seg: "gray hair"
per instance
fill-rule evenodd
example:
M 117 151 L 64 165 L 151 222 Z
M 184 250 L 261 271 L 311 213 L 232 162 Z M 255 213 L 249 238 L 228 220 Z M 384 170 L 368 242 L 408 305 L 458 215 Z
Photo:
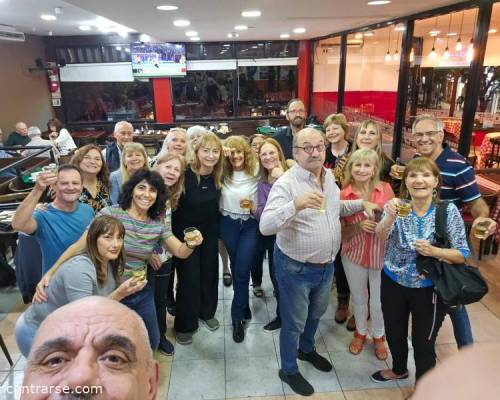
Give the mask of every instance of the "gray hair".
M 114 132 L 118 132 L 120 130 L 124 127 L 129 128 L 133 133 L 133 128 L 132 124 L 127 121 L 120 121 L 116 123 L 114 127 Z
M 442 120 L 432 115 L 428 114 L 422 114 L 417 116 L 412 125 L 412 133 L 414 134 L 416 130 L 416 126 L 421 122 L 424 121 L 428 121 L 426 120 L 433 122 L 436 127 L 436 131 L 444 132 L 444 126 Z
M 187 135 L 188 139 L 191 139 L 192 136 L 197 135 L 201 135 L 207 132 L 207 130 L 205 127 L 198 125 L 194 125 L 196 126 L 192 126 L 187 129 Z
M 42 133 L 39 127 L 35 126 L 32 126 L 28 128 L 28 137 L 32 138 L 36 136 L 41 136 L 41 132 Z
M 301 130 L 294 135 L 293 134 L 292 147 L 293 152 L 295 152 L 295 148 L 297 147 L 298 143 L 299 136 L 303 135 L 304 134 L 313 132 L 316 133 L 322 137 L 323 141 L 325 141 L 325 135 L 320 131 L 314 128 L 306 127 Z

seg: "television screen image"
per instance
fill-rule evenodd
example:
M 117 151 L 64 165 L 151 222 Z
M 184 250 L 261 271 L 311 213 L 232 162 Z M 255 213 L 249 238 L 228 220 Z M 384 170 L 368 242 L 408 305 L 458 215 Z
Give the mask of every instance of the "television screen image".
M 133 44 L 131 48 L 131 52 L 133 75 L 136 77 L 166 77 L 185 76 L 187 70 L 186 66 L 185 45 L 181 44 L 163 43 L 144 43 L 142 44 Z

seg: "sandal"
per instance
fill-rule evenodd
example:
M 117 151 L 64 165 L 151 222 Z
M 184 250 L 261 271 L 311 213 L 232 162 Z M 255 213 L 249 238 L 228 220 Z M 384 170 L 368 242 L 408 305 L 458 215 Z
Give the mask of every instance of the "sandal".
M 377 359 L 382 360 L 386 360 L 388 357 L 388 350 L 386 345 L 385 336 L 382 336 L 378 338 L 374 338 L 375 352 Z
M 366 339 L 366 335 L 361 335 L 356 331 L 355 330 L 354 335 L 354 336 L 349 346 L 349 350 L 351 354 L 358 355 L 360 354 L 363 349 L 364 344 Z
M 256 297 L 263 297 L 264 293 L 263 289 L 259 286 L 254 286 L 253 288 L 253 292 Z
M 223 282 L 224 286 L 228 287 L 231 286 L 232 282 L 232 277 L 231 273 L 223 273 Z

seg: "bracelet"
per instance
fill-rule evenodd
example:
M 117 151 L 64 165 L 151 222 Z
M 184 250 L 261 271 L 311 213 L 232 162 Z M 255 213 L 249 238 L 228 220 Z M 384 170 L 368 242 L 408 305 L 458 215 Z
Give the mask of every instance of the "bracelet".
M 187 242 L 184 242 L 184 243 L 188 249 L 193 250 L 197 247 L 196 246 L 192 247 L 189 246 Z

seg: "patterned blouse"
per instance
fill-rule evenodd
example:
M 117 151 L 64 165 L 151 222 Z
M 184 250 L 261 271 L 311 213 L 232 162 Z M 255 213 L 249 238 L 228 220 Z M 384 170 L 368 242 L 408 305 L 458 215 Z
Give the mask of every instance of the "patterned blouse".
M 426 214 L 420 217 L 416 215 L 413 211 L 405 218 L 397 217 L 391 228 L 387 241 L 385 258 L 384 259 L 384 271 L 388 277 L 397 283 L 405 287 L 412 288 L 420 288 L 433 286 L 432 280 L 428 279 L 421 279 L 416 268 L 416 262 L 417 252 L 414 247 L 415 240 L 420 239 L 426 239 L 432 244 L 436 244 L 435 229 L 435 212 L 436 208 L 433 203 Z M 448 203 L 447 208 L 447 225 L 446 229 L 447 235 L 450 241 L 451 248 L 459 250 L 463 254 L 466 259 L 469 254 L 469 248 L 464 223 L 457 207 L 452 203 Z
M 82 203 L 87 204 L 94 209 L 95 212 L 98 212 L 102 209 L 106 207 L 111 205 L 109 194 L 109 189 L 98 179 L 97 186 L 97 193 L 95 197 L 84 187 L 78 201 Z M 50 201 L 54 201 L 55 197 L 55 193 L 51 189 L 47 194 L 47 199 Z

